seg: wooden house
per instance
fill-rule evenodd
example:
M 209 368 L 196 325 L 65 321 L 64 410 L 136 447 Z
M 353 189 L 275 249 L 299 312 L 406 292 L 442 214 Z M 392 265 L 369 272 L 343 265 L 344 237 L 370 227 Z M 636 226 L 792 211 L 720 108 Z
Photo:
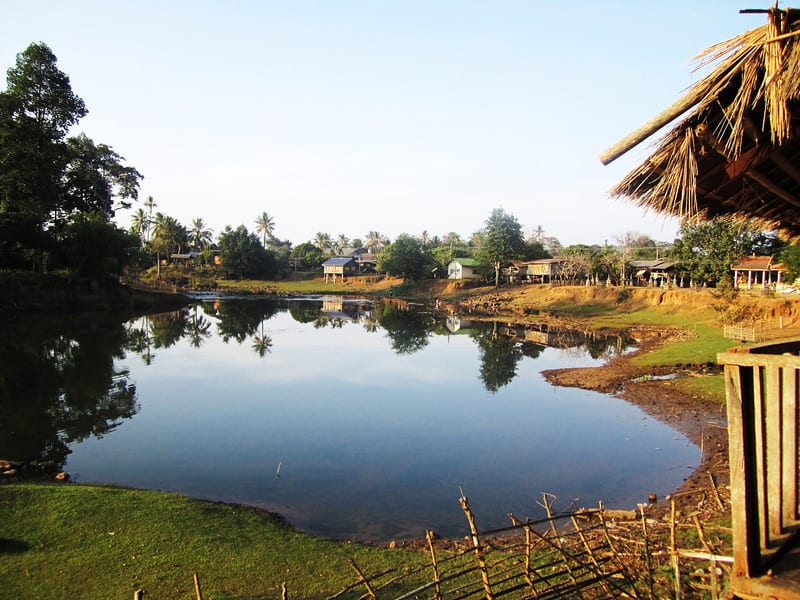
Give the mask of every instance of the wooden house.
M 754 256 L 745 257 L 731 265 L 731 269 L 734 273 L 734 287 L 738 289 L 743 287 L 749 290 L 758 287 L 765 289 L 780 286 L 783 282 L 783 277 L 787 270 L 783 264 L 773 262 L 773 256 Z
M 481 265 L 478 260 L 470 258 L 455 258 L 448 265 L 448 279 L 469 280 L 477 280 L 483 277 L 479 270 Z
M 357 265 L 356 260 L 350 257 L 333 257 L 322 263 L 326 284 L 331 276 L 333 283 L 336 283 L 338 276 L 342 282 L 346 276 L 357 272 Z
M 632 271 L 631 276 L 634 285 L 657 287 L 662 286 L 675 279 L 675 262 L 670 260 L 660 259 L 654 260 L 637 260 L 631 261 L 628 264 Z
M 800 235 L 800 10 L 777 7 L 766 9 L 767 23 L 709 49 L 705 56 L 712 68 L 678 101 L 603 153 L 600 159 L 607 164 L 672 122 L 672 128 L 661 140 L 652 155 L 623 179 L 611 193 L 648 208 L 685 219 L 725 218 L 741 221 L 750 221 L 797 241 Z M 719 353 L 718 362 L 724 366 L 727 404 L 733 535 L 733 562 L 730 593 L 736 598 L 800 600 L 800 503 L 798 499 L 798 444 L 800 392 L 800 340 Z
M 526 261 L 526 277 L 529 282 L 534 283 L 551 283 L 553 279 L 558 277 L 562 274 L 565 261 L 563 258 L 543 258 Z

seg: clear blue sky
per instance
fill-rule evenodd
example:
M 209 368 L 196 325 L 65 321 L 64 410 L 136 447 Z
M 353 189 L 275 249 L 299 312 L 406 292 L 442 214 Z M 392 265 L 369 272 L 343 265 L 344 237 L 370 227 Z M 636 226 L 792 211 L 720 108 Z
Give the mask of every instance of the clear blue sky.
M 599 153 L 677 99 L 695 79 L 690 59 L 704 48 L 766 22 L 763 15 L 738 15 L 741 8 L 769 8 L 765 0 L 583 1 L 345 1 L 84 1 L 3 0 L 0 6 L 0 65 L 5 71 L 31 41 L 48 43 L 90 112 L 77 128 L 97 142 L 109 144 L 144 175 L 139 201 L 152 194 L 159 210 L 187 225 L 200 216 L 218 233 L 225 225 L 253 227 L 256 216 L 266 210 L 275 220 L 275 235 L 299 245 L 319 232 L 358 238 L 375 229 L 393 239 L 400 233 L 442 235 L 454 231 L 466 237 L 480 228 L 496 206 L 514 215 L 527 233 L 538 226 L 565 244 L 610 242 L 629 230 L 644 233 L 659 241 L 673 241 L 679 223 L 608 197 L 608 191 L 647 154 L 651 140 L 606 167 L 599 162 Z M 119 212 L 118 223 L 129 226 L 130 212 Z

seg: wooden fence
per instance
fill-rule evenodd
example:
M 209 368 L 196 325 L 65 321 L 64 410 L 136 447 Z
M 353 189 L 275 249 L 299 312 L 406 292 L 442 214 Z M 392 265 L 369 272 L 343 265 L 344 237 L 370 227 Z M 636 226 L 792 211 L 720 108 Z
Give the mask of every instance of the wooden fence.
M 463 494 L 459 501 L 469 524 L 470 536 L 449 542 L 435 540 L 433 532 L 427 531 L 425 552 L 430 563 L 411 571 L 390 569 L 368 574 L 352 559 L 347 560 L 353 571 L 353 582 L 326 600 L 382 599 L 401 600 L 464 600 L 470 598 L 534 598 L 538 600 L 553 600 L 567 598 L 599 600 L 625 598 L 645 600 L 703 598 L 720 599 L 726 584 L 731 558 L 721 552 L 728 547 L 725 535 L 706 530 L 697 516 L 709 502 L 722 509 L 727 506 L 726 490 L 714 488 L 714 495 L 699 490 L 697 509 L 683 515 L 677 512 L 674 497 L 664 518 L 651 519 L 647 505 L 640 505 L 639 510 L 623 511 L 607 510 L 600 504 L 598 508 L 561 513 L 554 512 L 555 495 L 543 494 L 539 505 L 547 512 L 547 518 L 535 521 L 522 520 L 509 513 L 510 526 L 480 532 L 467 499 Z M 688 549 L 678 548 L 681 530 L 690 529 L 700 548 Z M 194 586 L 197 600 L 202 600 L 200 577 L 194 574 Z M 281 600 L 292 598 L 292 591 L 283 583 L 281 590 Z M 142 599 L 143 590 L 136 590 L 134 600 Z
M 800 599 L 800 514 L 798 487 L 800 476 L 798 448 L 800 377 L 800 340 L 738 349 L 718 355 L 718 362 L 724 365 L 727 401 L 734 543 L 733 590 L 748 597 L 767 597 Z
M 743 342 L 758 342 L 763 341 L 771 337 L 776 337 L 784 327 L 783 318 L 770 321 L 761 321 L 754 323 L 743 324 L 743 323 L 727 325 L 724 326 L 724 338 Z

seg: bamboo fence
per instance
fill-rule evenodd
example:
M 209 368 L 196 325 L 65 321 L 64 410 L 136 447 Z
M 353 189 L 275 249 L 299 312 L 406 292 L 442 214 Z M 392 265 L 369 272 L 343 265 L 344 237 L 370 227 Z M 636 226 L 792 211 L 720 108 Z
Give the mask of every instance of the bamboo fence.
M 424 552 L 429 555 L 429 564 L 410 571 L 390 569 L 368 574 L 352 559 L 347 559 L 353 571 L 353 582 L 325 600 L 383 599 L 390 600 L 450 600 L 510 598 L 603 600 L 608 599 L 650 600 L 668 598 L 679 600 L 697 598 L 717 600 L 723 597 L 730 573 L 730 530 L 709 529 L 700 518 L 711 507 L 723 511 L 729 508 L 728 489 L 712 485 L 710 489 L 683 493 L 700 495 L 697 502 L 682 504 L 693 510 L 683 514 L 676 508 L 675 495 L 669 499 L 669 509 L 659 518 L 651 517 L 652 505 L 640 504 L 637 511 L 606 510 L 601 502 L 597 508 L 555 512 L 555 495 L 544 493 L 537 504 L 545 510 L 547 517 L 539 520 L 522 520 L 509 513 L 510 526 L 480 532 L 466 496 L 462 495 L 459 501 L 469 525 L 470 535 L 461 540 L 438 541 L 432 531 L 427 531 Z M 199 575 L 193 576 L 197 600 L 203 600 Z M 279 593 L 281 600 L 293 598 L 291 591 L 284 582 Z M 143 590 L 134 592 L 134 600 L 142 599 Z M 690 548 L 679 547 L 681 540 L 694 546 Z M 276 596 L 264 595 L 265 600 Z

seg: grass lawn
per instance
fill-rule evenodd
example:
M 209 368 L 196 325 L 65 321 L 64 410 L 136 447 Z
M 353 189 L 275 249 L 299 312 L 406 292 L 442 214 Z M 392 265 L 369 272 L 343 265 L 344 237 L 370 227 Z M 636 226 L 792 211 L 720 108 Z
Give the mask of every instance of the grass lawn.
M 95 486 L 29 483 L 0 485 L 0 598 L 130 598 L 137 589 L 145 590 L 147 598 L 194 598 L 193 573 L 198 573 L 204 598 L 229 599 L 280 598 L 281 584 L 286 581 L 289 597 L 311 599 L 329 597 L 358 579 L 347 559 L 351 557 L 366 574 L 392 569 L 400 572 L 429 562 L 426 554 L 399 549 L 383 549 L 325 540 L 297 532 L 272 515 L 255 509 L 194 500 L 176 494 Z M 424 572 L 403 583 L 409 590 L 427 580 Z M 355 598 L 365 591 L 363 587 L 354 592 Z

